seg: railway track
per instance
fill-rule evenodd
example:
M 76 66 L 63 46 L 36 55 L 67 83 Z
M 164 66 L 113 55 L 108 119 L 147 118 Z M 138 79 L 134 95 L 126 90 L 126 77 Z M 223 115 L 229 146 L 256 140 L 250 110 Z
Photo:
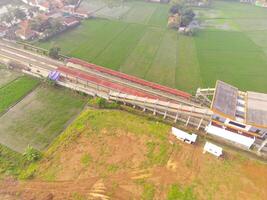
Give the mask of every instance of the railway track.
M 61 72 L 61 77 L 59 84 L 72 89 L 84 92 L 90 95 L 103 97 L 104 98 L 114 100 L 115 97 L 110 95 L 117 93 L 116 100 L 121 100 L 121 96 L 119 94 L 123 95 L 125 104 L 125 95 L 130 95 L 132 99 L 127 99 L 127 104 L 142 107 L 142 102 L 135 101 L 140 97 L 143 98 L 147 98 L 151 100 L 155 100 L 166 103 L 159 105 L 150 103 L 145 109 L 152 111 L 157 109 L 157 113 L 174 119 L 176 123 L 177 119 L 179 121 L 178 115 L 182 114 L 187 117 L 179 120 L 191 125 L 189 117 L 200 119 L 196 124 L 202 124 L 202 121 L 208 120 L 210 112 L 207 112 L 207 107 L 203 107 L 195 101 L 191 94 L 144 80 L 139 78 L 118 72 L 74 58 L 69 59 L 64 62 L 51 59 L 33 52 L 27 51 L 18 45 L 13 43 L 9 43 L 5 41 L 0 41 L 0 59 L 7 64 L 14 63 L 18 65 L 21 70 L 25 73 L 39 77 L 47 77 L 50 72 L 55 70 Z M 170 103 L 176 105 L 171 108 L 169 106 Z M 183 110 L 181 110 L 181 106 L 183 106 Z M 201 125 L 197 125 L 199 129 Z

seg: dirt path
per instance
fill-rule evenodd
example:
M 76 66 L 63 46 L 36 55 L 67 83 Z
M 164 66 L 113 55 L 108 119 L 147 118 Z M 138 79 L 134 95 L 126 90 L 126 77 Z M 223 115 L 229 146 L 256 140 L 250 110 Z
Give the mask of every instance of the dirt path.
M 97 199 L 106 200 L 111 199 L 110 195 L 109 195 L 112 190 L 112 183 L 117 182 L 119 187 L 117 187 L 120 192 L 117 191 L 112 195 L 114 200 L 114 195 L 118 199 L 123 199 L 123 197 L 130 197 L 133 195 L 122 187 L 130 184 L 132 184 L 128 182 L 131 181 L 131 177 L 126 174 L 119 174 L 115 176 L 108 177 L 108 179 L 104 179 L 97 177 L 92 177 L 85 179 L 54 181 L 50 182 L 38 180 L 32 180 L 24 182 L 11 179 L 2 180 L 0 183 L 0 199 L 7 200 L 12 199 L 27 200 L 63 200 L 74 199 L 74 195 L 81 195 L 89 199 Z

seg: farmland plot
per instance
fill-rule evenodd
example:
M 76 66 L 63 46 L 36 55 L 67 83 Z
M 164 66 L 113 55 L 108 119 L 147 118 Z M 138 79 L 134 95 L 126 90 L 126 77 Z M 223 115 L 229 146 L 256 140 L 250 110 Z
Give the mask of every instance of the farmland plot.
M 126 23 L 118 21 L 98 20 L 94 20 L 88 21 L 83 22 L 82 26 L 81 26 L 74 30 L 63 35 L 58 38 L 56 37 L 46 43 L 40 45 L 45 48 L 49 48 L 56 44 L 62 48 L 64 53 L 70 56 L 72 56 L 87 60 L 92 62 L 97 56 L 101 54 L 103 50 L 109 46 L 119 35 L 121 33 L 126 29 L 128 25 Z M 68 38 L 78 38 L 75 42 Z
M 213 87 L 217 78 L 234 84 L 242 89 L 266 92 L 266 68 L 267 42 L 265 38 L 267 23 L 267 14 L 266 9 L 258 8 L 251 5 L 242 4 L 235 2 L 215 1 L 210 9 L 206 9 L 196 8 L 196 12 L 202 23 L 202 28 L 194 37 L 185 37 L 181 35 L 170 37 L 168 36 L 176 34 L 171 30 L 166 29 L 168 15 L 169 5 L 140 2 L 132 1 L 134 2 L 126 2 L 123 6 L 131 8 L 118 20 L 92 20 L 84 21 L 81 26 L 71 31 L 38 45 L 48 49 L 55 44 L 61 47 L 63 53 L 65 54 L 83 59 L 93 63 L 134 75 L 169 86 L 185 90 L 193 94 L 198 87 Z M 169 53 L 164 52 L 164 49 L 168 49 Z M 93 3 L 96 1 L 83 1 Z M 69 40 L 69 38 L 75 38 L 75 40 Z M 177 45 L 176 50 L 173 44 Z M 176 56 L 172 53 L 176 51 Z
M 197 51 L 195 43 L 194 38 L 181 35 L 180 36 L 179 34 L 177 44 L 176 42 L 177 48 L 177 65 L 175 74 L 175 78 L 176 88 L 194 93 L 196 88 L 197 88 L 202 85 L 202 79 L 200 73 L 200 68 L 198 59 L 197 55 Z
M 207 87 L 214 85 L 216 80 L 220 79 L 238 86 L 244 90 L 252 90 L 256 88 L 259 91 L 266 92 L 267 79 L 266 81 L 267 71 L 266 72 L 267 60 L 262 49 L 253 43 L 244 33 L 240 32 L 221 31 L 218 30 L 214 31 L 203 31 L 199 33 L 197 37 L 195 37 L 197 52 L 198 50 L 198 58 L 200 66 L 200 71 L 204 86 Z
M 130 7 L 126 6 L 114 7 L 110 7 L 112 8 L 105 6 L 107 7 L 102 8 L 99 10 L 95 12 L 95 16 L 102 18 L 113 19 L 120 19 L 129 11 Z
M 106 7 L 106 6 L 105 2 L 97 0 L 83 0 L 81 3 L 81 4 L 79 8 L 83 8 L 82 9 L 87 11 L 88 13 L 93 14 L 99 10 L 105 7 Z
M 148 25 L 155 26 L 159 26 L 163 28 L 167 28 L 167 23 L 169 11 L 169 5 L 161 5 L 157 7 L 154 12 L 150 18 L 148 22 Z
M 0 88 L 0 114 L 6 110 L 26 95 L 38 85 L 39 81 L 35 79 L 31 78 L 27 76 L 22 76 L 24 77 L 19 78 Z
M 122 19 L 125 20 L 126 22 L 135 23 L 139 23 L 146 24 L 150 21 L 149 20 L 153 14 L 156 10 L 156 5 L 139 2 L 135 2 L 134 4 L 131 4 L 132 7 L 125 17 Z
M 132 50 L 136 45 L 142 37 L 146 29 L 147 28 L 143 25 L 137 24 L 129 24 L 126 29 L 117 36 L 93 61 L 96 64 L 108 67 L 112 69 L 118 70 L 125 60 L 129 55 L 132 51 Z
M 120 71 L 143 78 L 147 75 L 146 74 L 150 67 L 159 47 L 162 38 L 164 34 L 164 30 L 163 32 L 162 29 L 154 28 L 149 28 L 145 33 L 141 39 L 131 53 L 125 62 L 120 69 Z
M 177 60 L 176 58 L 177 54 L 176 43 L 172 42 L 177 39 L 177 33 L 175 32 L 169 32 L 169 31 L 164 34 L 160 46 L 150 67 L 146 74 L 145 79 L 165 85 L 167 85 L 171 87 L 175 87 L 175 75 Z
M 75 95 L 67 90 L 54 88 L 42 85 L 36 89 L 26 97 L 19 103 L 17 104 L 6 113 L 0 117 L 0 143 L 1 143 L 18 152 L 23 152 L 27 146 L 29 144 L 35 148 L 41 150 L 47 147 L 50 143 L 62 130 L 67 122 L 81 110 L 84 104 L 84 100 L 79 96 Z
M 0 77 L 1 75 L 0 84 L 0 88 L 4 86 L 6 84 L 14 80 L 20 76 L 21 76 L 21 74 L 14 72 L 12 72 L 6 69 L 0 67 Z

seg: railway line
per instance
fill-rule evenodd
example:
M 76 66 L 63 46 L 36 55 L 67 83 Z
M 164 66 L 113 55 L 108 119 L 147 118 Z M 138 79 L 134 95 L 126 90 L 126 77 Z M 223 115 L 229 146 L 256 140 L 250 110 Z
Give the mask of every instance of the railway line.
M 139 78 L 115 71 L 90 63 L 75 58 L 71 58 L 64 61 L 57 61 L 45 56 L 23 49 L 23 47 L 17 44 L 4 41 L 0 41 L 0 55 L 2 62 L 25 73 L 39 77 L 47 78 L 51 71 L 56 71 L 60 72 L 60 78 L 57 84 L 86 93 L 93 96 L 98 96 L 130 105 L 134 107 L 138 107 L 144 110 L 150 111 L 154 114 L 159 114 L 172 119 L 175 121 L 183 121 L 184 123 L 194 125 L 199 128 L 208 123 L 211 114 L 206 107 L 204 107 L 197 102 L 191 94 L 144 80 Z
M 136 108 L 161 116 L 165 119 L 171 120 L 174 122 L 180 122 L 198 129 L 204 129 L 211 121 L 211 117 L 213 113 L 208 106 L 210 104 L 209 99 L 202 98 L 207 94 L 212 95 L 214 89 L 204 90 L 199 90 L 196 98 L 188 93 L 144 80 L 139 78 L 115 71 L 90 63 L 74 58 L 70 58 L 63 61 L 54 60 L 48 57 L 23 49 L 23 46 L 5 41 L 0 41 L 0 62 L 3 63 L 13 69 L 22 71 L 24 73 L 41 78 L 47 78 L 51 72 L 60 72 L 60 77 L 56 84 L 78 91 L 85 93 L 92 96 L 96 96 L 121 103 Z M 260 145 L 262 141 L 256 143 Z

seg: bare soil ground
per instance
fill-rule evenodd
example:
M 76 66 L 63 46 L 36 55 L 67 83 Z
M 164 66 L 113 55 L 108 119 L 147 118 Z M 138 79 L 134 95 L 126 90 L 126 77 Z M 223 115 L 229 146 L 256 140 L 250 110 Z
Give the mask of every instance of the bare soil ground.
M 140 134 L 144 131 L 136 128 L 142 124 L 149 132 L 156 129 L 146 127 L 150 122 L 144 119 L 140 120 L 126 113 L 115 111 L 89 111 L 89 116 L 81 123 L 86 124 L 81 131 L 74 132 L 79 135 L 69 143 L 65 143 L 40 162 L 36 178 L 30 181 L 20 182 L 10 179 L 0 182 L 0 199 L 42 199 L 52 200 L 60 199 L 144 199 L 144 183 L 151 183 L 155 189 L 152 199 L 166 199 L 170 185 L 178 184 L 183 188 L 192 187 L 196 199 L 242 199 L 246 200 L 267 199 L 266 183 L 267 166 L 259 161 L 251 160 L 238 153 L 226 153 L 226 157 L 218 159 L 208 154 L 202 154 L 202 146 L 201 142 L 195 146 L 178 142 L 174 145 L 169 143 L 169 132 L 163 127 L 156 125 L 165 137 L 148 134 Z M 152 141 L 156 142 L 156 147 L 160 146 L 162 142 L 167 141 L 169 145 L 166 156 L 166 162 L 157 163 L 151 162 L 151 156 L 156 160 L 151 153 L 150 145 L 146 145 Z M 125 125 L 125 121 L 116 122 L 112 125 L 108 123 L 112 118 L 118 120 L 118 115 L 123 119 L 131 120 L 130 124 Z M 100 120 L 103 113 L 107 121 L 101 121 L 101 125 L 95 123 Z

